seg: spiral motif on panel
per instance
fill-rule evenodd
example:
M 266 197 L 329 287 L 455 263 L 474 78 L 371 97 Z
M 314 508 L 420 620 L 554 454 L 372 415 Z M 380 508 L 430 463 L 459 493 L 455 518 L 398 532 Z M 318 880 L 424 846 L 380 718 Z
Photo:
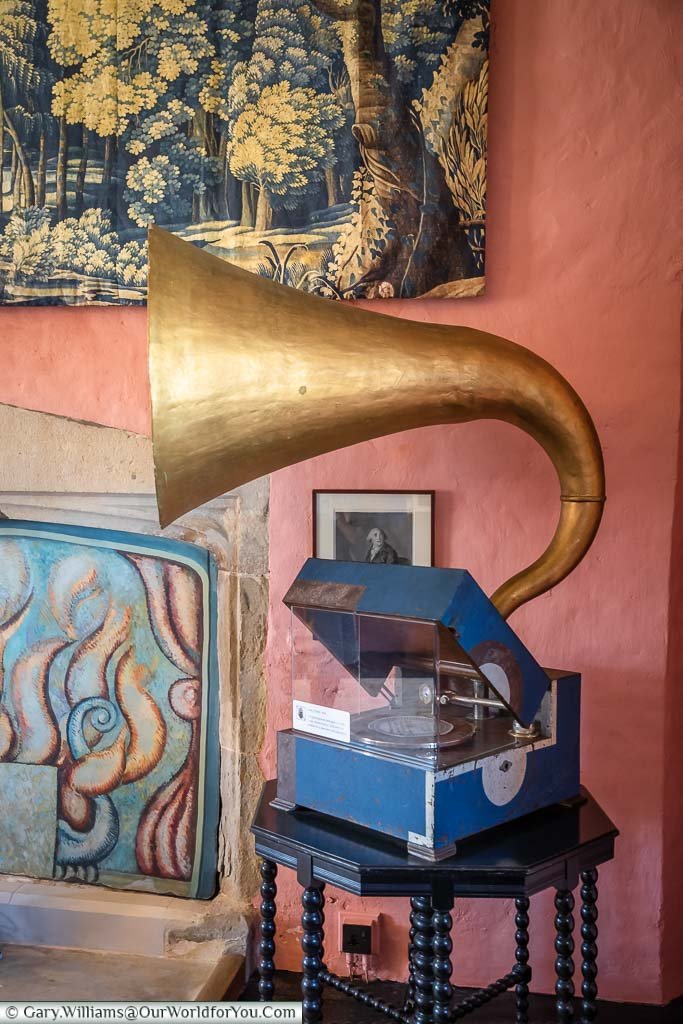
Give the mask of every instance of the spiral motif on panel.
M 58 822 L 57 834 L 56 871 L 57 877 L 64 877 L 69 869 L 74 870 L 78 876 L 90 881 L 97 880 L 100 864 L 115 847 L 119 834 L 119 820 L 115 805 L 108 794 L 122 778 L 125 749 L 124 721 L 120 711 L 111 701 L 96 696 L 82 701 L 72 709 L 67 722 L 67 737 L 70 754 L 74 760 L 63 772 L 63 782 L 60 793 L 60 809 L 63 815 Z M 113 743 L 102 750 L 93 750 L 86 739 L 87 726 L 103 736 L 109 733 L 117 733 Z M 65 811 L 70 812 L 71 822 L 64 817 Z
M 104 698 L 90 698 L 82 701 L 71 711 L 67 729 L 68 743 L 73 762 L 62 771 L 61 808 L 64 817 L 74 828 L 83 828 L 91 818 L 91 808 L 86 798 L 104 795 L 117 787 L 143 778 L 155 768 L 163 754 L 166 738 L 166 728 L 162 713 L 145 687 L 150 678 L 149 670 L 135 661 L 133 648 L 129 645 L 120 656 L 115 673 L 116 704 Z M 92 750 L 85 740 L 85 725 L 102 733 L 118 730 L 114 740 L 105 750 Z
M 198 679 L 194 678 L 177 680 L 169 689 L 169 701 L 174 712 L 181 718 L 187 721 L 194 721 L 201 716 L 201 687 Z
M 70 712 L 66 728 L 69 759 L 60 771 L 59 808 L 61 817 L 70 827 L 82 831 L 92 828 L 94 811 L 93 798 L 106 794 L 116 787 L 122 778 L 125 755 L 125 736 L 124 721 L 120 712 L 112 702 L 104 698 L 92 697 L 82 701 Z M 114 733 L 113 741 L 102 750 L 92 749 L 96 744 L 85 736 L 88 732 L 100 738 L 108 733 Z
M 85 796 L 96 796 L 112 791 L 120 782 L 124 773 L 126 740 L 123 717 L 117 706 L 107 699 L 95 697 L 83 700 L 70 713 L 67 726 L 68 743 L 73 762 L 66 767 L 64 774 L 65 780 L 74 790 Z M 102 750 L 92 749 L 85 737 L 86 724 L 103 736 L 110 732 L 116 734 L 111 744 Z

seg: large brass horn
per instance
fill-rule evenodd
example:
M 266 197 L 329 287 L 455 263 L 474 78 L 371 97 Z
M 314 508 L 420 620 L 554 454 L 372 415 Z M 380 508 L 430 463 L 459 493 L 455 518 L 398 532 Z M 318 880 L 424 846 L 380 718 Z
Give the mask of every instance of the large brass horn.
M 554 538 L 539 559 L 499 587 L 492 598 L 503 617 L 561 581 L 585 556 L 600 523 L 604 500 L 604 469 L 599 441 L 591 418 L 576 392 L 551 365 L 525 348 L 496 336 L 470 328 L 419 324 L 311 296 L 241 270 L 160 229 L 149 229 L 149 330 L 154 456 L 158 503 L 162 525 L 223 492 L 282 467 L 365 440 L 420 426 L 489 418 L 514 424 L 532 436 L 545 450 L 555 466 L 561 486 L 561 511 Z

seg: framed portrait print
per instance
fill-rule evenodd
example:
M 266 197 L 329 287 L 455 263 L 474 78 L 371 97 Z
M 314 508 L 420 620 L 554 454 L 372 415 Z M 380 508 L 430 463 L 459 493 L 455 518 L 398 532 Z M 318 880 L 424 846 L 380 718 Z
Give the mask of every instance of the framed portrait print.
M 431 566 L 434 561 L 434 491 L 362 491 L 314 490 L 313 495 L 313 557 L 337 560 Z

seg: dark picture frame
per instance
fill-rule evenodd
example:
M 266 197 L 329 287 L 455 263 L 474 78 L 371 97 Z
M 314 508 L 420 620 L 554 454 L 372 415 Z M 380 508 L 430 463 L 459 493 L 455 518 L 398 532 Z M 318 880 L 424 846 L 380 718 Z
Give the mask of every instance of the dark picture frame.
M 315 489 L 312 493 L 312 549 L 314 557 L 348 561 L 361 561 L 434 566 L 435 490 L 389 490 Z

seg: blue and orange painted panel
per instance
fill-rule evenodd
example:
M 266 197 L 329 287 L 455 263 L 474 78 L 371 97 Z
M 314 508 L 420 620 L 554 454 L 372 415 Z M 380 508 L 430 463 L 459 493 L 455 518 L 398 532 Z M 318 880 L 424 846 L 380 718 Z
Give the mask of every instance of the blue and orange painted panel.
M 4 809 L 0 835 L 0 871 L 91 882 L 190 897 L 210 898 L 216 887 L 218 804 L 218 689 L 216 643 L 216 567 L 208 551 L 189 543 L 129 533 L 8 520 L 0 523 L 0 782 Z

